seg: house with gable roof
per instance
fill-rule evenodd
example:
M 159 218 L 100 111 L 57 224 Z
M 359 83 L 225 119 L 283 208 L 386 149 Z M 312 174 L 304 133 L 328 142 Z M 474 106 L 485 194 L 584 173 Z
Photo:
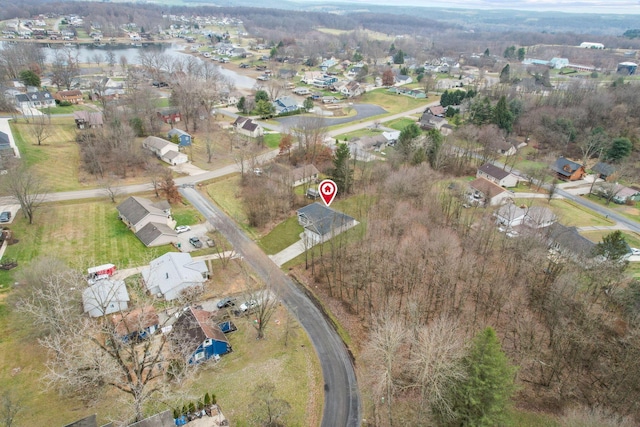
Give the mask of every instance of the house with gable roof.
M 103 279 L 96 281 L 93 285 L 89 286 L 82 292 L 83 308 L 85 313 L 92 317 L 99 317 L 118 312 L 128 309 L 128 303 L 130 300 L 124 281 L 118 280 Z
M 470 182 L 469 186 L 471 190 L 471 198 L 478 202 L 482 202 L 484 205 L 491 206 L 496 206 L 507 202 L 512 199 L 513 194 L 502 187 L 484 178 L 480 177 Z
M 486 163 L 477 170 L 477 176 L 478 178 L 482 177 L 502 187 L 506 187 L 508 188 L 517 186 L 518 180 L 517 176 L 498 167 L 490 163 Z
M 173 166 L 180 164 L 187 163 L 188 161 L 188 156 L 184 153 L 180 153 L 178 145 L 161 138 L 153 136 L 148 136 L 142 143 L 143 148 L 147 149 L 156 155 L 161 160 Z
M 54 107 L 56 106 L 54 97 L 47 91 L 37 91 L 35 92 L 30 92 L 25 94 L 21 94 L 15 95 L 15 100 L 17 107 L 21 109 L 30 108 L 39 109 L 49 107 Z
M 276 99 L 273 103 L 277 114 L 290 113 L 288 112 L 298 111 L 299 107 L 295 99 L 291 97 L 287 96 L 283 96 Z
M 135 196 L 131 196 L 117 206 L 119 217 L 136 236 L 148 247 L 158 246 L 171 243 L 177 241 L 177 234 L 174 230 L 176 222 L 171 215 L 170 205 L 165 201 L 154 203 L 147 199 Z
M 312 164 L 308 164 L 294 169 L 291 172 L 292 182 L 292 186 L 295 187 L 318 179 L 319 172 L 316 167 Z
M 214 313 L 192 307 L 187 308 L 180 316 L 173 325 L 170 338 L 180 343 L 180 348 L 186 348 L 186 360 L 189 365 L 203 362 L 212 358 L 216 358 L 232 351 L 231 345 L 218 325 L 213 322 L 212 315 Z
M 123 339 L 123 341 L 146 339 L 155 333 L 159 328 L 160 321 L 157 312 L 153 306 L 148 306 L 144 307 L 140 307 L 130 311 L 117 313 L 110 317 L 114 328 L 115 334 Z
M 301 208 L 297 211 L 298 219 L 298 223 L 304 227 L 304 238 L 312 245 L 324 242 L 341 233 L 359 224 L 354 218 L 319 203 L 313 203 Z
M 191 146 L 192 142 L 192 136 L 186 132 L 180 129 L 174 128 L 167 133 L 167 138 L 172 139 L 176 136 L 179 142 L 178 145 L 181 147 Z
M 560 156 L 550 168 L 555 172 L 557 177 L 561 180 L 568 181 L 574 181 L 583 179 L 586 174 L 585 168 L 581 165 L 568 159 Z
M 146 287 L 150 294 L 159 297 L 161 297 L 168 301 L 178 298 L 185 289 L 192 288 L 202 289 L 209 276 L 209 271 L 204 261 L 194 261 L 189 253 L 169 252 L 151 261 L 148 267 L 142 270 L 142 277 Z
M 257 122 L 249 118 L 241 116 L 238 116 L 232 125 L 236 130 L 239 134 L 247 136 L 252 138 L 256 138 L 264 135 L 264 131 L 261 125 Z

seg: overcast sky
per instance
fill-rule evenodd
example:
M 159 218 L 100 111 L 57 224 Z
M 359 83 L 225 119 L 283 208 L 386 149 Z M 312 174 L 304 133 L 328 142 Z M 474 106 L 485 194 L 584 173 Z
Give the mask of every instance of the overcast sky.
M 387 0 L 331 0 L 331 2 L 340 2 L 366 5 L 370 4 L 385 5 L 406 5 L 445 8 L 449 7 L 464 8 L 499 9 L 511 9 L 545 11 L 560 11 L 578 13 L 607 13 L 640 14 L 640 0 L 613 0 L 609 1 L 603 0 L 449 0 L 445 1 L 431 0 L 395 0 L 391 2 Z M 303 3 L 319 2 L 317 0 L 293 0 Z

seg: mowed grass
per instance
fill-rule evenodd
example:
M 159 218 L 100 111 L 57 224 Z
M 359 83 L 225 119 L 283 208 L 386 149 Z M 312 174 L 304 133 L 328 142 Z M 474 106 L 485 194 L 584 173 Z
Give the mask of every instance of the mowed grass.
M 50 191 L 69 191 L 85 188 L 79 184 L 79 148 L 75 140 L 75 125 L 72 118 L 52 118 L 49 127 L 50 136 L 42 142 L 42 145 L 37 145 L 37 140 L 31 132 L 35 125 L 30 123 L 10 121 L 12 132 L 22 158 L 26 164 L 34 169 L 43 179 Z
M 590 240 L 595 243 L 599 243 L 602 241 L 603 237 L 614 232 L 616 230 L 595 230 L 593 231 L 587 231 L 581 232 L 582 235 Z M 640 248 L 640 234 L 630 231 L 625 231 L 621 230 L 627 244 L 631 247 Z
M 416 122 L 417 121 L 407 118 L 402 118 L 400 119 L 396 119 L 389 122 L 384 122 L 384 126 L 392 128 L 401 131 L 405 128 L 411 124 L 415 124 Z
M 549 207 L 557 216 L 560 223 L 567 226 L 585 227 L 592 226 L 610 226 L 615 224 L 615 222 L 587 208 L 565 199 L 553 199 L 550 204 L 546 198 L 544 199 L 516 199 L 515 203 L 519 205 L 522 204 L 529 206 L 535 205 Z
M 271 255 L 277 253 L 298 241 L 300 239 L 300 235 L 303 231 L 303 227 L 298 224 L 297 216 L 292 216 L 276 226 L 266 235 L 261 238 L 257 243 L 267 254 Z
M 152 259 L 173 249 L 169 246 L 146 248 L 118 217 L 116 204 L 105 201 L 84 201 L 80 203 L 48 204 L 42 206 L 36 211 L 34 223 L 30 225 L 19 211 L 11 227 L 18 242 L 7 247 L 4 257 L 17 260 L 20 266 L 10 271 L 0 271 L 0 283 L 10 279 L 13 274 L 23 268 L 27 268 L 30 261 L 40 256 L 55 257 L 82 271 L 93 265 L 112 263 L 121 269 L 146 264 Z
M 323 402 L 323 383 L 318 358 L 304 330 L 297 321 L 288 315 L 284 307 L 279 307 L 269 323 L 264 340 L 256 341 L 256 333 L 251 323 L 252 317 L 232 319 L 239 329 L 228 336 L 233 348 L 233 352 L 224 356 L 218 364 L 209 363 L 189 386 L 195 395 L 202 395 L 206 392 L 215 393 L 222 410 L 232 425 L 239 427 L 257 425 L 251 418 L 257 415 L 252 405 L 254 399 L 252 394 L 258 384 L 268 381 L 275 385 L 275 397 L 287 401 L 291 406 L 291 411 L 283 418 L 283 425 L 292 426 L 304 426 L 319 425 L 321 418 Z M 287 329 L 289 329 L 289 342 L 285 348 L 284 339 Z
M 241 189 L 240 187 L 241 177 L 239 173 L 219 179 L 215 180 L 206 185 L 206 191 L 210 198 L 237 223 L 242 227 L 249 236 L 255 239 L 259 237 L 257 231 L 248 225 L 248 218 L 246 214 L 241 196 Z
M 390 114 L 395 114 L 421 107 L 426 107 L 427 104 L 435 100 L 435 97 L 431 96 L 425 99 L 415 99 L 405 96 L 388 93 L 387 89 L 378 89 L 364 93 L 359 101 L 361 103 L 369 103 L 378 105 L 386 110 Z

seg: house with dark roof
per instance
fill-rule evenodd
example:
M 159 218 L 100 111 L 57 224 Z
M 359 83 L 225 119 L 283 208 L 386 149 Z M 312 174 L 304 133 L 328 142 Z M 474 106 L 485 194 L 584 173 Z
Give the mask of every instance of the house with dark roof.
M 192 288 L 202 289 L 209 276 L 209 271 L 204 261 L 195 261 L 189 253 L 175 252 L 169 252 L 151 261 L 148 267 L 144 268 L 141 273 L 144 284 L 151 295 L 163 298 L 168 301 L 178 298 L 185 289 Z
M 95 128 L 103 126 L 103 117 L 102 112 L 91 112 L 83 110 L 84 111 L 75 111 L 73 114 L 77 129 Z
M 550 168 L 555 172 L 558 179 L 565 181 L 574 181 L 582 179 L 586 174 L 585 168 L 581 165 L 566 158 L 560 156 L 556 161 Z
M 6 159 L 11 157 L 15 157 L 15 152 L 12 146 L 11 147 L 11 142 L 10 138 L 8 134 L 0 131 L 0 159 Z
M 148 306 L 144 307 L 140 307 L 130 311 L 118 313 L 110 317 L 113 325 L 115 334 L 120 337 L 125 341 L 146 339 L 152 335 L 158 330 L 160 321 L 157 312 L 153 306 Z
M 186 349 L 184 353 L 187 363 L 191 364 L 195 364 L 203 362 L 211 358 L 216 358 L 232 351 L 232 348 L 225 335 L 217 324 L 213 322 L 212 315 L 214 313 L 190 307 L 184 310 L 180 316 L 173 325 L 171 333 L 171 339 L 179 343 L 180 348 Z
M 318 179 L 319 172 L 313 164 L 309 164 L 293 169 L 291 173 L 292 181 L 292 186 L 294 187 L 310 182 L 312 182 Z
M 343 85 L 339 88 L 339 92 L 348 98 L 356 97 L 362 94 L 364 90 L 358 81 L 349 81 Z
M 446 119 L 432 114 L 425 111 L 422 115 L 418 122 L 421 129 L 426 130 L 436 129 L 440 130 L 444 125 L 448 123 Z
M 128 303 L 130 300 L 124 281 L 118 280 L 103 279 L 96 281 L 93 285 L 86 287 L 82 293 L 83 306 L 84 312 L 89 314 L 90 317 L 99 317 L 118 312 L 128 309 Z
M 580 260 L 585 260 L 594 257 L 594 251 L 596 244 L 585 237 L 580 235 L 576 227 L 568 227 L 559 223 L 555 223 L 549 227 L 547 236 L 549 248 L 562 256 Z
M 136 235 L 147 247 L 158 246 L 171 243 L 177 241 L 177 234 L 174 230 L 176 222 L 171 215 L 170 206 L 166 201 L 154 203 L 147 199 L 135 196 L 131 196 L 117 206 L 119 217 Z
M 496 206 L 507 202 L 512 199 L 513 194 L 502 187 L 484 178 L 480 177 L 470 182 L 469 185 L 471 192 L 470 198 L 479 203 L 490 206 Z
M 517 176 L 500 168 L 496 166 L 491 163 L 486 163 L 478 169 L 476 176 L 479 178 L 484 178 L 502 187 L 506 187 L 508 188 L 517 186 L 518 180 Z
M 445 117 L 445 115 L 446 111 L 444 107 L 440 105 L 435 105 L 437 106 L 433 106 L 427 107 L 426 111 L 424 112 L 429 113 L 435 116 L 441 117 Z
M 300 108 L 297 104 L 296 100 L 288 96 L 284 96 L 276 99 L 273 103 L 277 114 L 287 113 L 296 111 Z
M 232 125 L 236 130 L 239 134 L 247 136 L 252 138 L 256 138 L 263 135 L 264 131 L 261 125 L 255 121 L 249 118 L 241 116 L 238 116 Z
M 608 181 L 616 171 L 615 166 L 607 163 L 602 162 L 598 162 L 593 166 L 592 170 L 596 173 L 597 177 L 602 179 Z
M 319 203 L 313 203 L 301 208 L 297 211 L 298 223 L 304 227 L 304 239 L 311 245 L 313 245 L 324 242 L 341 233 L 359 224 L 355 219 L 343 213 L 337 211 Z
M 179 145 L 173 143 L 161 138 L 153 136 L 148 136 L 142 143 L 143 148 L 147 149 L 157 156 L 161 160 L 173 166 L 180 164 L 187 163 L 189 158 L 186 154 L 179 151 Z
M 192 142 L 192 136 L 186 132 L 180 129 L 174 128 L 167 133 L 167 137 L 173 141 L 174 135 L 178 140 L 178 145 L 181 147 L 191 146 Z
M 38 91 L 36 92 L 30 92 L 25 94 L 21 94 L 15 95 L 15 100 L 16 104 L 20 109 L 31 108 L 39 109 L 49 107 L 54 107 L 56 106 L 54 97 L 47 91 Z

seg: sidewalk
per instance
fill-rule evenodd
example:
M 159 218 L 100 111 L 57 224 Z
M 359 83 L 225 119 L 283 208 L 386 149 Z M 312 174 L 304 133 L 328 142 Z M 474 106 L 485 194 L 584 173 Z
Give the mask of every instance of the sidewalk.
M 306 248 L 302 239 L 301 239 L 296 242 L 278 253 L 273 255 L 269 255 L 269 256 L 279 268 L 285 263 L 304 253 Z

